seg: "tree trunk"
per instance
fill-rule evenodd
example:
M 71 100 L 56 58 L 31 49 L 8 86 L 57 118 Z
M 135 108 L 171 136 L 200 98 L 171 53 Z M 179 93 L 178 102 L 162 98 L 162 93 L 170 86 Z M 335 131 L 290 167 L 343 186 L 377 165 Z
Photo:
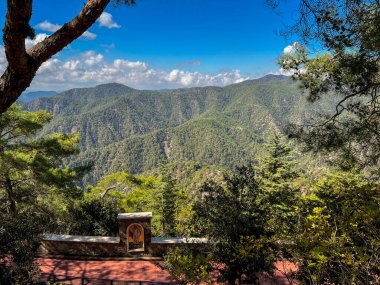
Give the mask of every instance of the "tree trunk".
M 6 70 L 0 79 L 0 114 L 5 112 L 13 103 L 15 103 L 18 98 L 25 89 L 28 88 L 33 78 L 34 77 L 39 66 L 30 64 L 28 71 L 24 73 L 17 72 L 8 66 Z
M 6 174 L 6 179 L 5 184 L 6 192 L 7 190 L 8 200 L 10 205 L 9 210 L 10 208 L 11 213 L 15 215 L 17 212 L 16 202 L 14 196 L 13 187 L 12 182 L 9 176 L 9 174 Z

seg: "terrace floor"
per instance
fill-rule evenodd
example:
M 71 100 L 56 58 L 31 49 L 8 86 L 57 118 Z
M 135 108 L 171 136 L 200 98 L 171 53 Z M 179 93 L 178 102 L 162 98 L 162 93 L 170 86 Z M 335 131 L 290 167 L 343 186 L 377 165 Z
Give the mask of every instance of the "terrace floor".
M 163 262 L 154 260 L 150 261 L 138 260 L 140 261 L 132 260 L 77 260 L 63 259 L 39 258 L 35 261 L 37 261 L 44 277 L 56 275 L 60 279 L 65 276 L 82 277 L 98 279 L 127 280 L 130 281 L 144 281 L 161 283 L 168 283 L 173 282 L 168 271 L 162 268 Z
M 177 283 L 171 279 L 168 271 L 163 268 L 163 261 L 153 258 L 142 260 L 135 260 L 126 258 L 114 259 L 89 260 L 83 259 L 84 260 L 76 259 L 72 260 L 63 258 L 38 258 L 36 260 L 42 272 L 44 278 L 55 276 L 62 280 L 65 277 L 83 277 L 91 279 L 126 280 L 130 282 L 137 281 L 141 282 L 164 283 Z M 289 262 L 276 262 L 275 278 L 263 278 L 259 281 L 261 285 L 281 285 L 298 284 L 289 282 L 285 275 L 296 270 L 295 265 Z M 107 284 L 109 283 L 88 282 L 85 284 Z M 74 282 L 64 284 L 80 284 L 78 279 Z

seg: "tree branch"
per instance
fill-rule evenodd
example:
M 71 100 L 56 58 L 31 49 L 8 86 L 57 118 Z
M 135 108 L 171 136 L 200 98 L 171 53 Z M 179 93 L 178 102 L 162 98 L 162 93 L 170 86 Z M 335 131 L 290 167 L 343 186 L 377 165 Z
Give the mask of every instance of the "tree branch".
M 97 20 L 104 10 L 108 4 L 109 4 L 110 0 L 88 0 L 80 13 L 74 18 L 63 26 L 53 34 L 44 40 L 28 50 L 28 54 L 37 62 L 41 64 L 47 60 L 52 56 L 60 51 L 69 44 L 79 37 Z
M 108 5 L 111 0 L 88 0 L 79 14 L 69 22 L 63 25 L 60 29 L 50 36 L 27 51 L 25 51 L 25 38 L 32 33 L 29 24 L 32 11 L 32 0 L 8 0 L 6 23 L 3 32 L 4 43 L 8 62 L 8 66 L 0 79 L 0 114 L 5 112 L 18 98 L 25 89 L 29 87 L 37 71 L 41 64 L 60 51 L 66 46 L 83 34 L 97 19 Z

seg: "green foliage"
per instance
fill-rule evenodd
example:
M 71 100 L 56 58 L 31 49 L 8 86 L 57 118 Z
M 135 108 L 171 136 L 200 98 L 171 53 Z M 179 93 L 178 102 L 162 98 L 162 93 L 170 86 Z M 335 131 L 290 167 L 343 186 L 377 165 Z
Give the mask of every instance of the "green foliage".
M 118 226 L 116 216 L 124 210 L 119 207 L 117 199 L 111 197 L 107 197 L 103 199 L 98 198 L 96 199 L 84 199 L 69 205 L 67 210 L 68 214 L 67 221 L 67 227 L 70 234 L 96 236 L 96 235 L 103 236 L 114 236 L 118 235 Z
M 211 261 L 209 259 L 206 255 L 203 247 L 199 246 L 194 248 L 183 247 L 170 249 L 165 258 L 165 262 L 164 266 L 170 273 L 172 278 L 181 284 L 198 284 L 201 282 L 209 282 L 212 277 L 210 273 L 212 269 Z
M 77 152 L 78 135 L 52 134 L 38 138 L 34 138 L 39 130 L 53 117 L 45 111 L 30 112 L 21 110 L 18 106 L 11 106 L 8 111 L 0 115 L 0 221 L 0 259 L 6 256 L 11 256 L 11 262 L 9 266 L 2 267 L 3 274 L 9 279 L 5 281 L 14 284 L 30 284 L 35 281 L 38 271 L 33 259 L 37 252 L 42 233 L 52 229 L 55 225 L 54 217 L 56 211 L 46 199 L 54 197 L 54 203 L 60 204 L 64 203 L 64 199 L 68 200 L 81 195 L 81 191 L 74 180 L 79 178 L 86 168 L 80 167 L 75 169 L 62 166 L 62 159 Z
M 237 175 L 225 177 L 226 183 L 225 187 L 220 186 L 210 182 L 204 185 L 202 191 L 204 198 L 197 203 L 194 208 L 196 214 L 194 223 L 196 223 L 200 228 L 201 233 L 210 239 L 212 250 L 212 259 L 216 262 L 220 262 L 225 265 L 225 268 L 221 269 L 222 277 L 230 282 L 231 284 L 244 275 L 250 280 L 256 279 L 261 272 L 271 270 L 273 265 L 274 259 L 273 255 L 269 254 L 273 248 L 273 243 L 268 242 L 273 237 L 273 233 L 267 226 L 268 214 L 265 207 L 263 207 L 261 201 L 264 194 L 263 189 L 258 186 L 253 168 L 242 168 Z M 265 249 L 253 255 L 247 253 L 245 250 L 249 251 L 255 247 Z
M 161 166 L 152 172 L 148 172 L 148 174 L 160 177 L 164 180 L 169 178 L 171 182 L 170 184 L 162 184 L 165 188 L 165 185 L 170 186 L 169 193 L 171 195 L 166 195 L 167 198 L 172 198 L 167 200 L 169 202 L 170 214 L 167 219 L 170 223 L 175 225 L 175 232 L 177 236 L 196 236 L 200 235 L 197 231 L 192 219 L 194 213 L 193 206 L 199 194 L 199 190 L 206 181 L 212 180 L 218 184 L 222 184 L 224 180 L 221 168 L 203 163 L 199 163 L 192 161 L 185 161 L 177 163 L 169 163 Z M 157 213 L 162 213 L 164 209 L 156 209 Z M 161 196 L 155 198 L 160 200 L 162 200 L 162 191 Z M 166 190 L 162 187 L 161 190 Z
M 266 152 L 262 156 L 258 158 L 259 163 L 256 168 L 257 174 L 257 179 L 260 186 L 264 191 L 265 195 L 263 198 L 262 203 L 266 206 L 269 213 L 269 219 L 268 224 L 270 224 L 274 232 L 283 239 L 285 234 L 289 235 L 295 230 L 296 222 L 297 209 L 299 205 L 299 195 L 300 191 L 297 186 L 297 180 L 302 172 L 298 169 L 296 153 L 291 144 L 278 134 L 273 134 L 265 144 L 265 148 Z
M 310 284 L 376 284 L 380 275 L 379 259 L 380 255 L 380 245 L 379 241 L 380 227 L 379 219 L 380 211 L 380 189 L 378 183 L 372 182 L 359 174 L 340 172 L 323 177 L 317 182 L 313 195 L 305 197 L 300 217 L 301 221 L 299 232 L 295 237 L 295 245 L 291 252 L 300 266 L 301 279 Z
M 12 106 L 8 111 L 0 116 L 0 191 L 0 200 L 7 204 L 10 212 L 17 212 L 17 204 L 36 204 L 36 201 L 41 194 L 51 191 L 59 191 L 69 196 L 75 196 L 80 195 L 80 189 L 74 184 L 73 180 L 78 179 L 83 172 L 83 168 L 74 169 L 67 167 L 62 167 L 62 158 L 77 152 L 78 135 L 53 134 L 37 139 L 31 137 L 51 119 L 51 115 L 43 111 L 34 112 L 22 111 L 16 106 Z
M 112 173 L 106 176 L 101 180 L 98 183 L 95 187 L 89 186 L 87 196 L 93 196 L 98 198 L 102 198 L 107 196 L 116 197 L 125 197 L 126 194 L 129 194 L 138 189 L 152 188 L 156 180 L 152 177 L 146 178 L 142 176 L 137 176 L 133 175 L 126 171 L 117 171 L 119 172 Z M 128 202 L 121 199 L 120 202 L 120 206 L 124 206 Z
M 274 135 L 266 145 L 266 154 L 259 159 L 259 164 L 256 168 L 250 167 L 244 167 L 239 169 L 237 174 L 224 176 L 225 183 L 219 185 L 214 182 L 208 182 L 203 185 L 201 198 L 195 204 L 193 209 L 195 213 L 193 223 L 197 225 L 200 234 L 206 236 L 210 239 L 211 255 L 212 260 L 225 265 L 220 271 L 223 279 L 234 285 L 237 279 L 240 284 L 243 280 L 255 283 L 263 272 L 271 273 L 274 261 L 280 257 L 282 247 L 287 245 L 297 222 L 296 208 L 299 203 L 299 191 L 293 184 L 299 173 L 295 167 L 296 163 L 292 148 L 279 135 Z
M 176 184 L 171 175 L 163 168 L 161 168 L 161 175 L 159 178 L 159 184 L 154 190 L 152 194 L 152 199 L 150 202 L 154 213 L 157 213 L 158 217 L 160 217 L 159 221 L 161 230 L 163 236 L 176 236 L 176 223 L 177 205 L 177 201 L 179 197 L 178 192 L 176 188 Z
M 30 284 L 37 281 L 39 271 L 37 266 L 34 261 L 35 256 L 41 240 L 42 235 L 45 229 L 52 222 L 48 215 L 42 213 L 38 213 L 32 208 L 27 208 L 20 209 L 16 215 L 8 212 L 4 204 L 0 206 L 0 260 L 7 260 L 10 262 L 0 263 L 0 284 L 8 285 L 9 284 Z M 44 224 L 40 223 L 44 220 Z
M 259 164 L 258 172 L 261 178 L 261 184 L 265 187 L 271 188 L 286 187 L 301 175 L 297 172 L 296 168 L 297 160 L 296 162 L 295 152 L 290 143 L 285 140 L 285 138 L 278 134 L 273 134 L 264 145 L 266 153 L 265 153 L 260 157 L 258 158 Z
M 312 102 L 325 97 L 336 97 L 336 110 L 325 110 L 320 118 L 305 125 L 301 124 L 292 132 L 306 142 L 309 149 L 316 151 L 326 150 L 336 152 L 338 157 L 347 155 L 347 153 L 361 163 L 363 168 L 369 165 L 376 165 L 380 157 L 379 135 L 377 131 L 379 124 L 379 99 L 378 95 L 380 83 L 379 78 L 380 39 L 379 26 L 380 5 L 377 1 L 308 1 L 300 1 L 301 17 L 294 28 L 302 37 L 306 45 L 310 43 L 318 43 L 318 48 L 324 51 L 321 53 L 309 52 L 305 47 L 298 43 L 293 46 L 294 50 L 280 59 L 280 64 L 283 69 L 294 73 L 293 77 L 298 80 L 307 92 Z
M 299 86 L 286 77 L 276 76 L 266 76 L 264 78 L 240 83 L 222 88 L 212 87 L 157 91 L 145 91 L 135 90 L 119 84 L 102 85 L 92 88 L 70 90 L 49 98 L 44 98 L 23 104 L 23 108 L 30 110 L 44 109 L 55 114 L 54 119 L 44 128 L 43 133 L 61 132 L 70 133 L 74 130 L 81 133 L 80 143 L 81 153 L 66 160 L 67 165 L 76 165 L 91 161 L 95 162 L 93 171 L 84 178 L 84 185 L 95 184 L 107 174 L 127 169 L 132 173 L 142 173 L 155 169 L 162 163 L 182 163 L 186 161 L 196 161 L 230 169 L 252 162 L 262 150 L 262 138 L 271 130 L 284 130 L 288 123 L 302 123 L 305 119 L 333 106 L 328 100 L 320 102 L 320 106 L 310 106 L 300 94 Z

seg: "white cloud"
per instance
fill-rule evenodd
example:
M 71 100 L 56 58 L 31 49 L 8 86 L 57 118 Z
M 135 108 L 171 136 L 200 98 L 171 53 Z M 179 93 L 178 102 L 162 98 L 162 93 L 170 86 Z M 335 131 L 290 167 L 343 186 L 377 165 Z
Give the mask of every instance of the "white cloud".
M 140 61 L 132 61 L 120 58 L 112 61 L 106 61 L 103 55 L 94 51 L 87 51 L 77 56 L 64 61 L 57 58 L 53 58 L 42 64 L 35 77 L 29 90 L 52 90 L 61 91 L 78 87 L 87 87 L 105 83 L 118 82 L 139 89 L 152 89 L 175 88 L 201 86 L 224 86 L 230 84 L 237 83 L 250 79 L 241 74 L 239 70 L 234 70 L 226 71 L 215 74 L 206 74 L 194 71 L 192 72 L 179 69 L 175 69 L 168 71 L 160 70 L 150 67 L 147 63 Z M 4 47 L 0 45 L 0 73 L 5 70 L 7 63 L 5 55 Z
M 36 28 L 42 31 L 53 33 L 55 32 L 62 27 L 62 25 L 54 24 L 46 20 L 36 25 L 35 28 Z M 83 39 L 89 40 L 93 40 L 96 39 L 97 35 L 91 32 L 87 31 L 85 31 L 80 38 Z M 46 33 L 45 35 L 47 36 Z
M 174 88 L 215 85 L 213 86 L 224 86 L 230 84 L 237 83 L 249 79 L 241 74 L 239 70 L 234 70 L 222 72 L 215 74 L 205 74 L 198 72 L 192 72 L 179 69 L 175 69 L 168 71 L 160 70 L 150 67 L 147 63 L 140 61 L 132 61 L 120 58 L 112 61 L 106 61 L 103 55 L 94 51 L 88 51 L 68 60 L 63 61 L 57 58 L 50 59 L 42 65 L 32 83 L 30 90 L 55 90 L 60 91 L 78 87 L 87 87 L 105 83 L 116 82 L 140 89 L 151 89 Z
M 87 39 L 88 40 L 92 40 L 96 39 L 97 35 L 91 32 L 87 31 L 86 31 L 82 34 L 81 38 Z
M 35 26 L 35 28 L 40 29 L 40 30 L 49 32 L 53 33 L 59 29 L 60 27 L 61 29 L 61 25 L 50 23 L 49 21 L 45 20 L 45 21 L 40 23 Z
M 47 37 L 48 37 L 48 35 L 44 33 L 40 33 L 42 34 L 37 34 L 33 40 L 28 38 L 25 41 L 26 49 L 28 49 L 32 47 L 38 43 L 42 41 Z
M 110 29 L 115 28 L 119 28 L 122 26 L 113 21 L 113 16 L 109 13 L 105 12 L 104 11 L 98 19 L 97 22 L 98 22 L 100 27 L 106 27 Z
M 297 42 L 295 42 L 291 45 L 287 45 L 289 46 L 285 47 L 283 52 L 285 53 L 283 54 L 291 54 L 295 52 L 299 46 L 299 43 Z

